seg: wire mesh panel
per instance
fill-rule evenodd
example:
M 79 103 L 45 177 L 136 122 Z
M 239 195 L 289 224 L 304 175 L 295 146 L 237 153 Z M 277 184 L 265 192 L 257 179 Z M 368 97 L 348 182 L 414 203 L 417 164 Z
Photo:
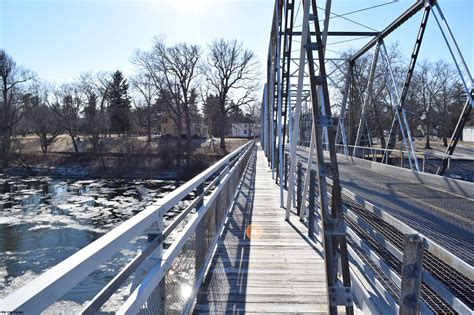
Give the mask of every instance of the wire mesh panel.
M 217 229 L 220 227 L 221 223 L 224 218 L 224 214 L 227 203 L 226 199 L 227 195 L 226 186 L 224 185 L 220 193 L 217 197 L 215 201 L 216 202 L 215 211 L 215 228 Z
M 166 279 L 165 283 L 165 314 L 181 314 L 183 308 L 186 304 L 191 294 L 193 285 L 195 281 L 195 245 L 196 233 L 193 233 L 193 236 L 188 240 L 178 256 L 173 262 L 171 268 L 167 273 L 165 279 Z
M 205 255 L 207 256 L 209 253 L 213 248 L 217 230 L 215 225 L 216 215 L 215 206 L 215 202 L 213 202 L 209 207 L 208 211 L 204 217 L 202 222 L 204 226 L 205 236 L 204 240 L 205 246 Z M 199 266 L 200 270 L 206 266 Z
M 227 175 L 228 177 L 223 176 L 221 180 L 217 182 L 213 192 L 210 196 L 204 208 L 197 210 L 206 212 L 197 224 L 191 237 L 188 239 L 178 255 L 173 262 L 171 267 L 160 284 L 153 292 L 142 309 L 138 314 L 180 314 L 189 306 L 190 300 L 193 296 L 193 290 L 196 285 L 196 281 L 200 281 L 211 255 L 227 215 L 227 211 L 234 201 L 234 196 L 247 165 L 250 155 L 249 151 L 240 161 L 234 164 Z M 215 192 L 216 196 L 212 196 Z M 190 215 L 198 215 L 195 213 Z M 193 219 L 189 219 L 188 223 Z
M 159 282 L 161 283 L 157 286 L 148 299 L 145 305 L 139 310 L 138 315 L 158 314 L 157 315 L 165 314 L 164 309 L 164 305 L 166 305 L 165 284 L 166 278 Z

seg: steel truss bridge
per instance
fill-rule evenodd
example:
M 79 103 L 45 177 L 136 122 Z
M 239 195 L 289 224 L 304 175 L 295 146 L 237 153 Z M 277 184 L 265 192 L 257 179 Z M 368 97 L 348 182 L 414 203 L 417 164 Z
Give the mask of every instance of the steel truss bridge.
M 474 184 L 443 176 L 473 106 L 472 78 L 437 1 L 417 1 L 381 32 L 330 31 L 331 0 L 325 1 L 324 16 L 318 16 L 318 1 L 276 0 L 269 47 L 267 81 L 263 94 L 260 143 L 252 141 L 229 154 L 194 178 L 147 207 L 130 219 L 0 301 L 0 312 L 38 315 L 75 288 L 77 284 L 113 261 L 113 257 L 139 237 L 147 236 L 147 245 L 98 292 L 91 292 L 91 299 L 82 304 L 81 314 L 97 314 L 112 299 L 117 314 L 232 313 L 286 313 L 440 314 L 472 314 L 474 309 L 474 249 L 473 236 Z M 407 94 L 429 16 L 439 28 L 452 56 L 466 92 L 467 99 L 446 153 L 441 159 L 437 175 L 425 173 L 423 163 L 415 150 L 404 107 Z M 385 148 L 373 148 L 362 139 L 371 139 L 366 120 L 378 57 L 383 60 L 395 114 Z M 324 57 L 328 36 L 361 36 L 372 37 L 363 48 L 342 62 L 346 66 L 345 81 L 337 84 L 343 88 L 343 99 L 336 125 L 332 113 L 329 85 L 332 79 L 325 66 L 336 61 Z M 393 76 L 383 39 L 418 12 L 423 12 L 403 86 L 399 89 Z M 347 141 L 345 114 L 352 105 L 350 94 L 357 84 L 352 73 L 354 62 L 372 49 L 373 53 L 354 146 Z M 398 133 L 404 149 L 400 162 L 407 160 L 409 169 L 389 164 Z M 301 145 L 302 122 L 310 126 L 309 146 Z M 172 221 L 164 220 L 170 210 L 179 213 Z M 310 110 L 311 116 L 302 119 L 304 107 Z

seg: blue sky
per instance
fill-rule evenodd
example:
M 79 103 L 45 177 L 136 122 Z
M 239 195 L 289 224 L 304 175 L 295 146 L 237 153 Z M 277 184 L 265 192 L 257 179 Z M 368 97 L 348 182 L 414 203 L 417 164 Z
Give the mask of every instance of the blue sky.
M 243 40 L 244 45 L 257 53 L 263 73 L 265 64 L 270 26 L 274 4 L 273 0 L 83 0 L 0 0 L 0 47 L 5 49 L 18 63 L 34 71 L 42 78 L 58 82 L 68 81 L 86 71 L 111 71 L 117 69 L 123 70 L 126 74 L 133 74 L 133 67 L 128 60 L 136 49 L 146 50 L 150 47 L 153 36 L 165 34 L 168 44 L 184 41 L 204 46 L 216 37 Z M 461 48 L 469 68 L 473 73 L 474 53 L 474 0 L 438 0 Z M 382 30 L 391 20 L 415 2 L 403 0 L 371 10 L 346 16 L 376 30 Z M 431 18 L 420 58 L 434 60 L 450 58 L 435 21 Z M 421 12 L 386 39 L 387 43 L 398 42 L 404 54 L 408 55 L 411 51 L 421 16 Z M 333 0 L 332 11 L 340 14 L 388 2 L 391 0 Z M 364 30 L 368 29 L 335 17 L 331 22 L 331 30 Z M 356 48 L 363 45 L 367 39 L 337 44 L 330 44 L 342 38 L 331 39 L 329 48 L 337 52 L 350 47 Z M 324 6 L 324 1 L 319 0 L 319 5 Z

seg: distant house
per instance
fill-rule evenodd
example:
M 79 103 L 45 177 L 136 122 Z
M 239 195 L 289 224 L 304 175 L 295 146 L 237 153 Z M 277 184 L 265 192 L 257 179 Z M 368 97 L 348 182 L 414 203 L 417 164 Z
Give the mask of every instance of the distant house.
M 232 123 L 231 126 L 231 130 L 230 135 L 231 137 L 244 138 L 248 138 L 259 137 L 260 135 L 260 125 L 256 123 Z
M 462 137 L 462 141 L 469 142 L 474 142 L 474 126 L 465 126 L 463 130 Z
M 172 113 L 171 110 L 165 110 L 162 117 L 161 124 L 161 132 L 162 136 L 170 136 L 176 138 L 178 137 L 178 129 L 175 122 L 177 118 L 173 119 Z M 203 123 L 203 119 L 201 115 L 197 112 L 192 114 L 191 121 L 191 137 L 198 138 L 207 138 L 209 134 L 208 126 Z M 186 122 L 183 114 L 181 118 L 181 122 L 182 128 L 181 133 L 181 137 L 186 137 Z

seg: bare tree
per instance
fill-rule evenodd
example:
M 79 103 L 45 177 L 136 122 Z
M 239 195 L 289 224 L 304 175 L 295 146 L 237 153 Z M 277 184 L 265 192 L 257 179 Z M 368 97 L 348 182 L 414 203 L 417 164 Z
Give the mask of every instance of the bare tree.
M 226 41 L 223 38 L 212 42 L 209 48 L 209 53 L 207 59 L 207 68 L 205 72 L 207 82 L 212 93 L 216 95 L 219 99 L 219 119 L 220 147 L 225 150 L 225 121 L 226 113 L 233 108 L 243 106 L 256 101 L 255 92 L 258 87 L 257 80 L 257 63 L 255 54 L 250 50 L 244 49 L 242 43 L 238 43 L 236 40 Z M 236 96 L 235 102 L 230 102 L 231 96 Z
M 132 60 L 144 74 L 145 72 L 153 82 L 160 94 L 160 98 L 165 101 L 166 110 L 170 113 L 169 117 L 173 120 L 177 129 L 176 159 L 179 165 L 181 157 L 181 136 L 183 128 L 183 118 L 185 119 L 186 127 L 186 133 L 189 147 L 191 136 L 191 117 L 190 108 L 193 94 L 197 88 L 199 74 L 198 67 L 198 63 L 200 52 L 199 47 L 194 45 L 190 46 L 184 43 L 168 48 L 162 38 L 156 38 L 150 52 L 137 52 L 132 59 Z
M 201 94 L 202 98 L 204 120 L 208 127 L 210 137 L 213 137 L 218 134 L 218 130 L 219 106 L 219 98 L 216 96 L 206 92 Z
M 431 149 L 430 142 L 430 135 L 435 123 L 434 119 L 435 117 L 437 100 L 440 96 L 443 86 L 445 85 L 449 78 L 444 76 L 443 68 L 447 65 L 441 61 L 434 64 L 431 63 L 426 60 L 419 64 L 413 78 L 414 88 L 417 92 L 412 94 L 414 99 L 421 110 L 421 120 L 424 124 L 425 128 L 425 133 L 426 140 L 425 145 L 425 149 Z
M 1 140 L 0 147 L 0 152 L 3 158 L 3 166 L 7 166 L 8 157 L 11 147 L 11 140 L 13 133 L 13 128 L 20 120 L 26 112 L 22 108 L 21 96 L 25 89 L 25 84 L 33 79 L 34 75 L 30 72 L 16 65 L 14 61 L 4 50 L 0 50 L 0 74 L 2 98 L 0 105 L 1 117 L 0 132 Z
M 438 73 L 443 79 L 440 83 L 440 90 L 436 98 L 435 106 L 436 114 L 436 120 L 438 127 L 438 136 L 442 138 L 444 146 L 448 147 L 448 139 L 454 128 L 466 97 L 465 96 L 464 91 L 455 71 L 452 66 L 444 61 L 438 61 L 435 66 L 435 68 Z
M 84 121 L 83 128 L 87 135 L 89 135 L 92 146 L 92 153 L 99 157 L 103 168 L 107 168 L 104 159 L 104 139 L 107 133 L 110 129 L 110 122 L 109 117 L 107 114 L 107 95 L 110 84 L 110 73 L 104 72 L 99 72 L 97 73 L 82 73 L 79 79 L 78 86 L 83 94 L 84 94 L 85 104 L 83 111 L 84 115 Z
M 110 120 L 107 114 L 107 100 L 108 90 L 110 86 L 110 81 L 111 73 L 107 72 L 102 72 L 92 73 L 90 72 L 81 74 L 78 85 L 87 98 L 94 93 L 96 97 L 97 106 L 95 114 L 98 124 L 90 127 L 94 127 L 94 130 L 89 130 L 96 133 L 99 139 L 101 134 L 104 138 L 105 137 L 110 128 Z
M 32 95 L 30 100 L 31 106 L 28 115 L 29 120 L 31 124 L 32 130 L 39 138 L 42 152 L 46 156 L 48 152 L 48 148 L 62 131 L 61 125 L 56 115 L 48 105 L 48 99 L 50 95 L 49 85 L 44 84 L 36 87 L 35 95 Z
M 166 55 L 167 73 L 165 73 L 165 77 L 168 87 L 174 81 L 178 85 L 177 94 L 173 95 L 176 102 L 182 106 L 183 110 L 186 127 L 187 148 L 189 150 L 191 143 L 191 130 L 192 106 L 196 97 L 197 85 L 200 83 L 198 79 L 200 75 L 198 67 L 198 63 L 200 55 L 200 50 L 198 46 L 194 45 L 188 45 L 185 43 L 181 43 L 166 49 Z M 160 45 L 160 43 L 156 43 L 155 45 Z
M 67 132 L 71 139 L 75 153 L 79 152 L 76 136 L 78 131 L 80 114 L 83 106 L 83 99 L 81 99 L 81 91 L 76 84 L 64 84 L 54 91 L 54 100 L 49 103 L 50 108 L 51 108 L 61 121 L 62 128 Z
M 159 92 L 154 83 L 152 78 L 146 73 L 141 73 L 131 80 L 132 88 L 137 91 L 140 96 L 142 102 L 134 101 L 138 118 L 138 124 L 145 127 L 147 134 L 147 146 L 150 146 L 151 142 L 152 127 L 159 119 L 157 110 L 156 106 L 156 101 L 159 95 Z

